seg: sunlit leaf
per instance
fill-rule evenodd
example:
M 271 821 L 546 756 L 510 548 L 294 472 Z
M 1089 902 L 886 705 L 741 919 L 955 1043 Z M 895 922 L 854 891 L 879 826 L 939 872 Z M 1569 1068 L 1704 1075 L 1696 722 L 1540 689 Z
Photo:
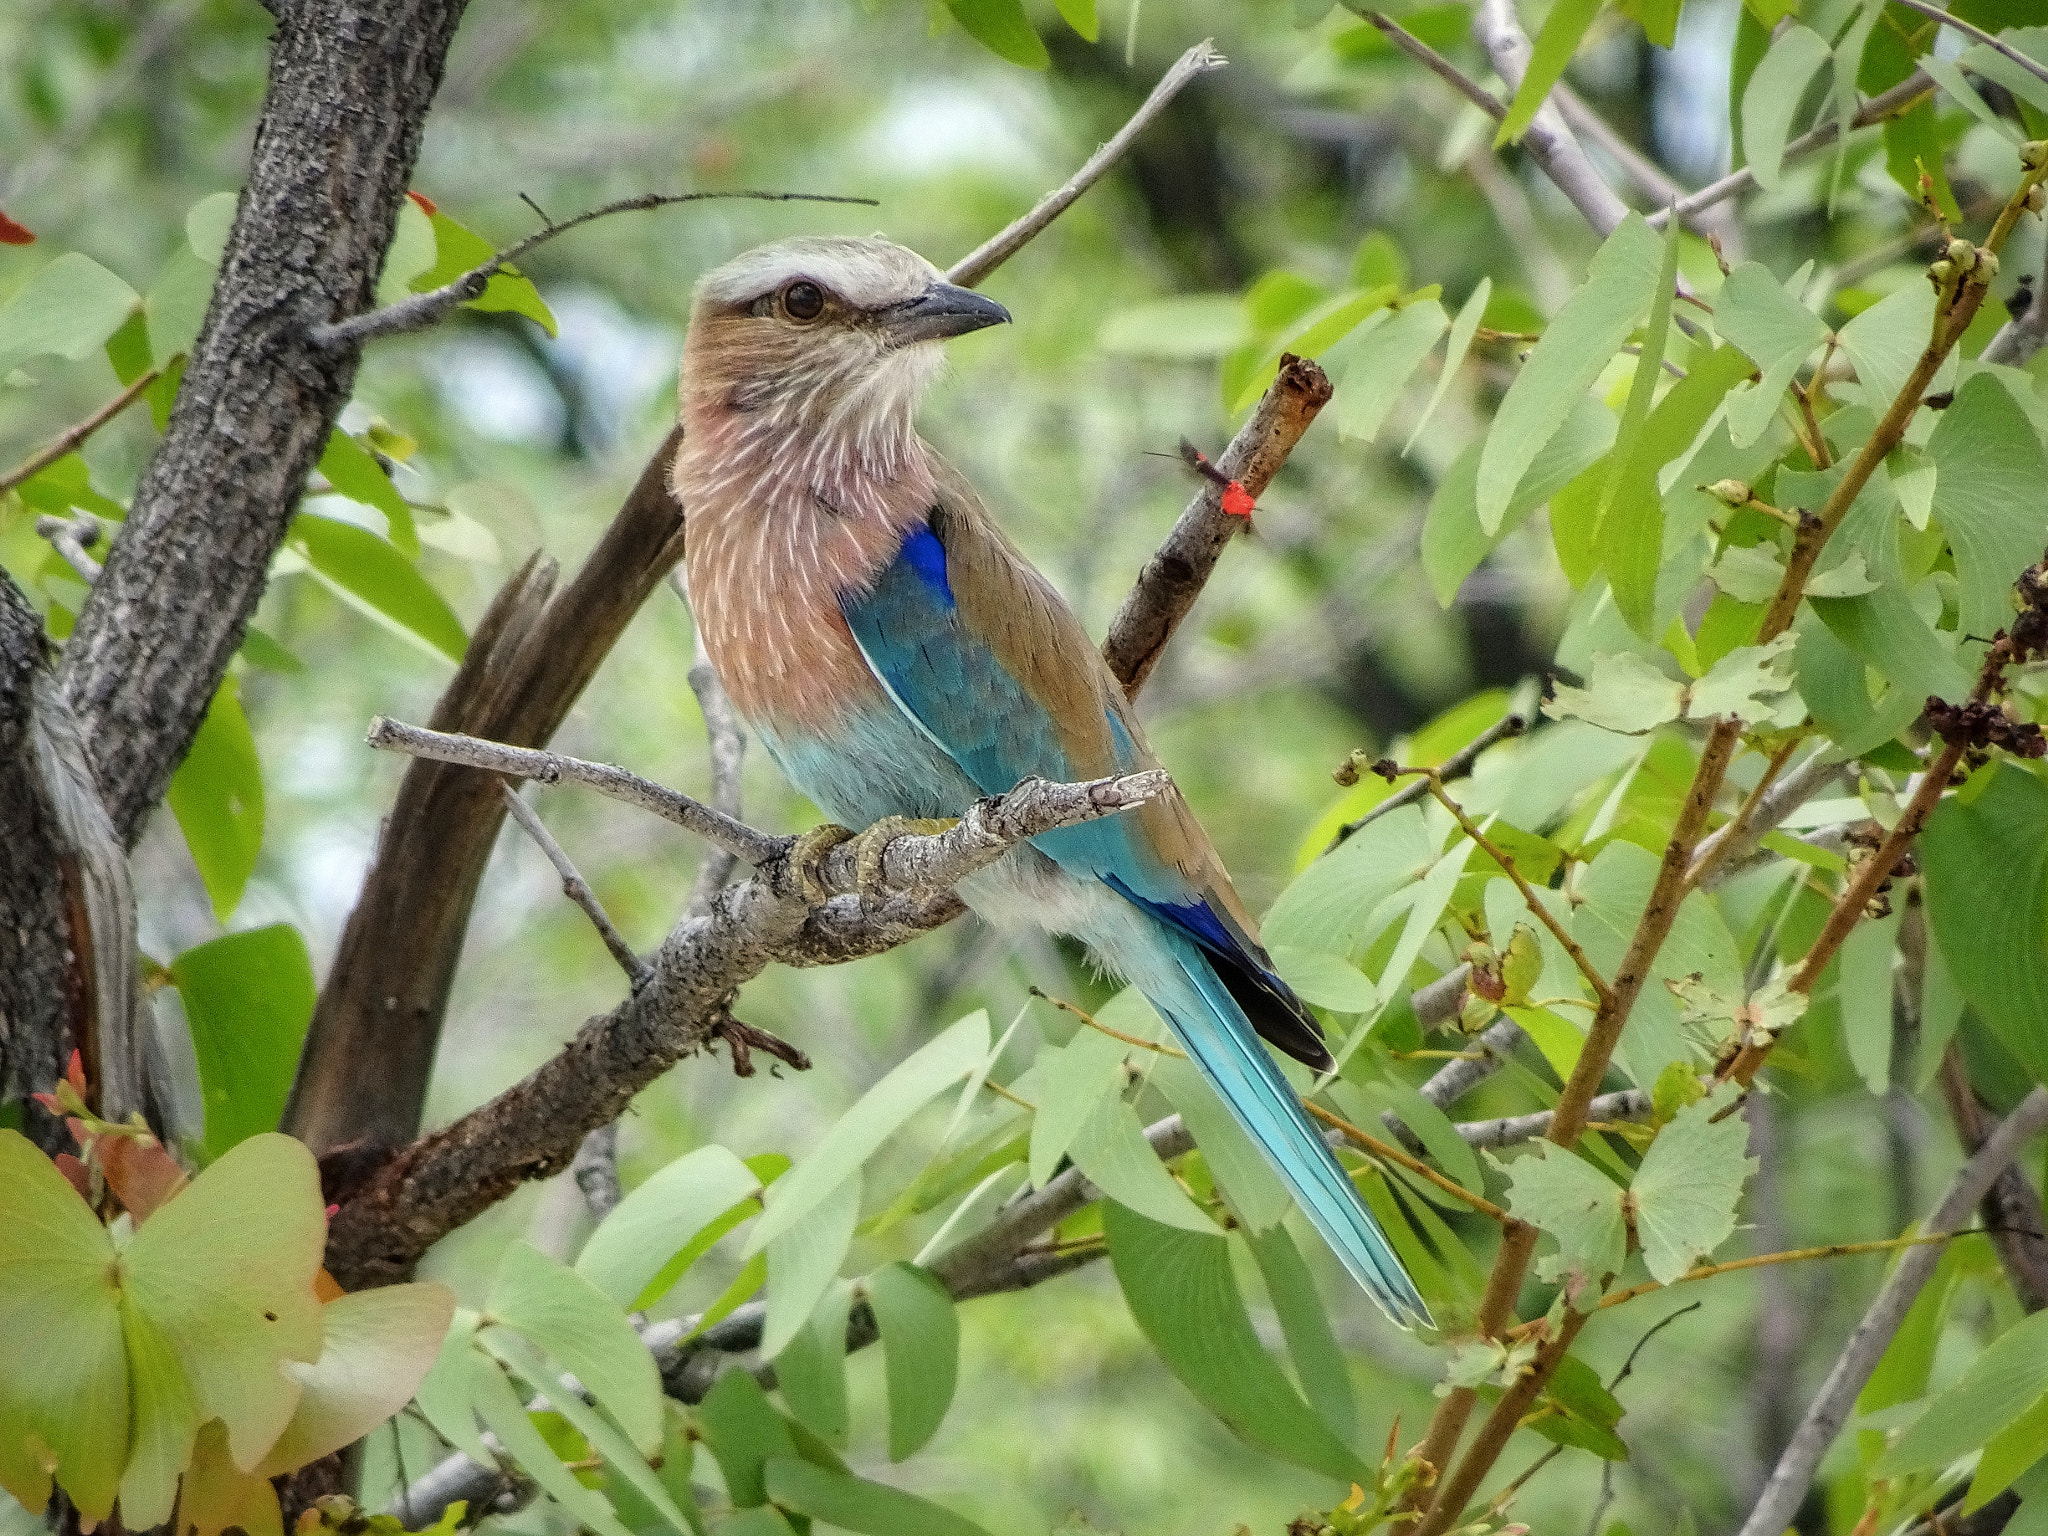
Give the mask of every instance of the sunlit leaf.
M 1620 1270 L 1627 1248 L 1621 1188 L 1576 1154 L 1540 1140 L 1533 1143 L 1529 1152 L 1504 1165 L 1510 1175 L 1509 1210 L 1519 1219 L 1531 1223 L 1556 1240 L 1557 1252 L 1538 1259 L 1538 1274 L 1545 1280 L 1566 1282 L 1576 1294 L 1589 1285 L 1596 1289 L 1604 1277 Z
M 466 649 L 467 637 L 449 605 L 395 546 L 364 528 L 303 511 L 293 520 L 291 539 L 313 569 L 363 605 L 364 609 L 423 641 L 452 660 L 460 661 Z
M 317 468 L 337 493 L 376 509 L 385 515 L 391 544 L 409 558 L 419 554 L 419 541 L 412 510 L 377 459 L 351 435 L 337 428 L 331 434 Z
M 1629 1188 L 1635 1204 L 1635 1221 L 1646 1265 L 1654 1278 L 1668 1285 L 1689 1270 L 1699 1258 L 1713 1252 L 1734 1230 L 1736 1209 L 1745 1179 L 1759 1164 L 1746 1156 L 1748 1123 L 1738 1115 L 1724 1114 L 1734 1098 L 1731 1089 L 1686 1106 L 1658 1133 Z
M 515 1241 L 507 1247 L 494 1277 L 484 1311 L 488 1319 L 507 1326 L 542 1349 L 575 1378 L 618 1423 L 643 1455 L 654 1454 L 661 1436 L 661 1387 L 654 1361 L 618 1305 L 586 1277 L 548 1258 L 526 1242 Z
M 0 378 L 22 363 L 40 356 L 55 355 L 71 361 L 82 360 L 102 347 L 137 307 L 141 299 L 125 281 L 85 255 L 73 251 L 60 256 L 37 271 L 0 310 Z
M 760 1190 L 755 1174 L 725 1147 L 714 1145 L 697 1149 L 672 1162 L 628 1193 L 590 1236 L 578 1257 L 574 1268 L 620 1307 L 645 1307 L 657 1298 L 646 1294 L 666 1272 L 666 1267 L 720 1217 Z
M 181 953 L 168 968 L 183 1004 L 198 1065 L 205 1118 L 205 1150 L 214 1159 L 251 1135 L 277 1128 L 293 1079 L 316 1000 L 315 977 L 303 937 L 287 923 L 233 933 Z

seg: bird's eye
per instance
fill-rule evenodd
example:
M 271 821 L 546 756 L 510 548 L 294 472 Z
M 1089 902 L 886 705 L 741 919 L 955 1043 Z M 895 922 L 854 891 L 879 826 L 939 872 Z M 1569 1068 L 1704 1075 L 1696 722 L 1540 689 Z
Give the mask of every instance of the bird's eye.
M 811 321 L 822 313 L 825 301 L 823 292 L 817 284 L 807 281 L 798 281 L 789 285 L 783 292 L 782 301 L 785 312 L 793 319 L 800 321 Z

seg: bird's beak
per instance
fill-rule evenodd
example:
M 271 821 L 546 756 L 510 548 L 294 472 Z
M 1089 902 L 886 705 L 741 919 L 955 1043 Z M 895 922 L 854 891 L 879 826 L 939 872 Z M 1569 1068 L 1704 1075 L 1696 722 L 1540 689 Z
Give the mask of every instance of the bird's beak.
M 971 290 L 944 282 L 934 282 L 919 296 L 881 311 L 880 322 L 893 341 L 902 344 L 950 338 L 1011 320 L 1011 315 L 1002 305 Z

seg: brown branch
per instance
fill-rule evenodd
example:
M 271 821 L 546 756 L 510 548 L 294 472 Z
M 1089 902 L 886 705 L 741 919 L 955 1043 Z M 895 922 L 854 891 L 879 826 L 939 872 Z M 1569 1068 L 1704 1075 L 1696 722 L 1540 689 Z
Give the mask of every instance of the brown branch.
M 2019 1301 L 2028 1313 L 2048 1309 L 2048 1236 L 2043 1235 L 2043 1202 L 2017 1163 L 2009 1163 L 1997 1176 L 1981 1202 L 1980 1213 Z M 1956 1044 L 1952 1039 L 1944 1052 L 1940 1073 L 1941 1092 L 1964 1151 L 1973 1155 L 1984 1145 L 1994 1123 L 1974 1090 Z
M 1248 520 L 1222 511 L 1224 487 L 1206 479 L 1156 553 L 1147 562 L 1111 624 L 1103 646 L 1104 658 L 1130 695 L 1136 695 L 1211 575 L 1226 543 L 1248 527 Z M 1216 463 L 1224 480 L 1238 482 L 1255 498 L 1262 494 L 1333 392 L 1324 370 L 1312 361 L 1286 354 L 1281 359 L 1277 378 Z
M 1505 1211 L 1481 1195 L 1465 1188 L 1430 1166 L 1421 1159 L 1372 1135 L 1317 1104 L 1304 1099 L 1303 1106 L 1310 1115 L 1340 1132 L 1345 1140 L 1373 1156 L 1393 1162 L 1494 1221 L 1504 1224 L 1510 1219 Z
M 1480 755 L 1500 741 L 1520 736 L 1528 727 L 1529 709 L 1520 705 L 1434 768 L 1438 783 L 1452 783 L 1470 774 Z M 1414 804 L 1431 793 L 1430 783 L 1421 780 L 1395 791 L 1354 821 L 1341 826 L 1323 851 L 1325 855 L 1373 821 L 1405 805 Z M 1360 771 L 1372 767 L 1367 752 L 1354 750 L 1332 775 L 1336 782 L 1346 786 L 1356 783 Z
M 78 448 L 102 426 L 119 415 L 161 377 L 161 370 L 151 369 L 136 379 L 112 400 L 89 416 L 65 430 L 44 447 L 33 453 L 13 470 L 0 475 L 0 496 L 4 494 Z

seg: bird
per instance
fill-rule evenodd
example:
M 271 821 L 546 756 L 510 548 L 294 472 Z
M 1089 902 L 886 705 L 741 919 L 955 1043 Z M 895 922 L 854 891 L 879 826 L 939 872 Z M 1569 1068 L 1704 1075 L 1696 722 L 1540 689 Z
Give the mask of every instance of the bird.
M 793 785 L 836 821 L 806 841 L 812 855 L 866 827 L 863 841 L 948 824 L 978 799 L 1007 792 L 1028 777 L 1074 782 L 1158 766 L 1126 695 L 1066 602 L 1001 530 L 967 479 L 918 435 L 916 410 L 945 364 L 941 342 L 1011 320 L 1003 305 L 946 279 L 912 249 L 878 237 L 798 237 L 756 248 L 704 274 L 695 287 L 679 382 L 681 435 L 670 483 L 686 514 L 685 582 L 700 638 L 737 711 Z M 1400 1326 L 1434 1326 L 1394 1249 L 1260 1037 L 1318 1071 L 1333 1066 L 1319 1023 L 1276 972 L 1214 848 L 1176 788 L 1131 812 L 1043 833 L 961 883 L 958 894 L 986 921 L 1070 935 L 1146 998 L 1359 1285 Z

